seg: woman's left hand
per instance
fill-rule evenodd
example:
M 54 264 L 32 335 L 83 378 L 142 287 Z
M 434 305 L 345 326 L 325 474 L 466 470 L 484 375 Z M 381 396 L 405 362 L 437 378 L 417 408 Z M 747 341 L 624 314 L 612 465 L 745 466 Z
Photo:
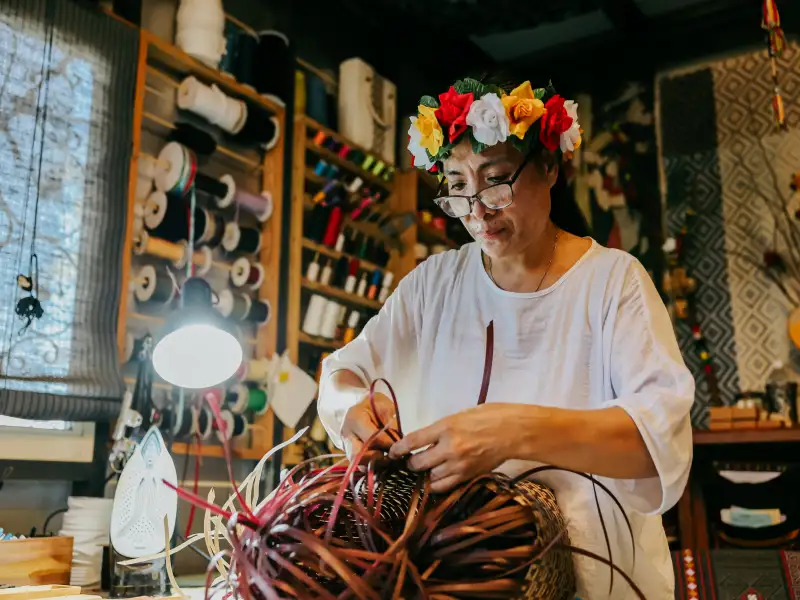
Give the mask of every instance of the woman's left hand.
M 476 476 L 490 472 L 510 458 L 515 444 L 513 434 L 518 429 L 520 412 L 529 406 L 514 404 L 489 403 L 444 418 L 430 426 L 408 434 L 392 446 L 389 453 L 390 458 L 397 459 L 408 455 L 417 449 L 426 448 L 411 457 L 408 462 L 410 468 L 416 471 L 430 470 L 432 492 L 439 493 L 446 492 L 455 486 Z

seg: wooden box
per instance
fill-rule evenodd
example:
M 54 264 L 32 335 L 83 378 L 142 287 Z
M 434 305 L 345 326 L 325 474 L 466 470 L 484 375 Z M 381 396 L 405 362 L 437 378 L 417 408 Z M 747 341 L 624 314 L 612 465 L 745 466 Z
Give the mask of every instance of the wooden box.
M 73 554 L 73 537 L 44 537 L 19 540 L 0 541 L 0 584 L 21 585 L 44 584 L 55 584 L 66 585 L 70 583 L 71 566 Z

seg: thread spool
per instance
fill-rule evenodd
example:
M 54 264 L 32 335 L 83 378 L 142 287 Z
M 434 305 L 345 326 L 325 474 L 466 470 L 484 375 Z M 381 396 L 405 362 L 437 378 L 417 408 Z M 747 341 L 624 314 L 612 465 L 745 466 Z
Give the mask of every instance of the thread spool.
M 249 296 L 226 289 L 219 292 L 219 301 L 217 305 L 217 309 L 223 316 L 236 321 L 243 321 L 247 316 L 250 311 L 250 306 L 252 302 Z
M 210 270 L 213 263 L 213 258 L 211 248 L 209 244 L 214 243 L 218 244 L 215 238 L 208 243 L 200 247 L 196 247 L 193 259 L 196 268 L 195 275 L 200 276 L 205 276 Z M 190 259 L 189 254 L 189 246 L 187 242 L 180 242 L 176 245 L 182 250 L 182 254 L 181 258 L 178 262 L 174 262 L 175 267 L 181 270 L 185 268 Z M 220 225 L 219 230 L 225 230 Z
M 230 194 L 231 198 L 235 190 L 235 185 L 231 187 L 228 183 L 232 178 L 228 175 L 219 179 L 197 172 L 195 179 L 195 186 L 197 190 L 206 193 L 224 201 Z
M 162 191 L 156 191 L 151 194 L 145 207 L 144 226 L 157 238 L 171 242 L 179 242 L 187 240 L 189 236 L 189 222 L 188 211 L 185 203 L 182 199 L 176 198 L 169 199 Z M 194 243 L 200 245 L 207 245 L 211 247 L 218 247 L 225 233 L 225 223 L 221 215 L 213 214 L 201 207 L 196 207 L 194 213 Z M 176 249 L 170 249 L 168 259 L 178 264 L 183 258 L 176 255 Z M 182 255 L 184 250 L 178 249 Z
M 177 265 L 183 260 L 184 254 L 182 246 L 156 237 L 152 237 L 145 231 L 139 233 L 133 241 L 133 252 L 138 255 L 149 255 L 168 260 Z
M 247 432 L 248 426 L 247 420 L 241 414 L 235 414 L 228 410 L 221 410 L 220 413 L 222 420 L 225 424 L 224 431 L 217 431 L 217 438 L 222 442 L 242 437 Z
M 253 85 L 257 60 L 258 38 L 254 33 L 247 31 L 242 31 L 237 38 L 237 48 L 236 63 L 234 67 L 234 76 L 238 81 L 247 86 L 254 89 Z
M 168 304 L 174 299 L 178 286 L 175 277 L 166 266 L 145 265 L 138 271 L 137 280 L 135 286 L 135 296 L 138 301 L 143 303 L 148 302 L 152 302 L 158 304 Z
M 225 402 L 228 409 L 235 414 L 240 414 L 247 410 L 249 399 L 249 389 L 244 384 L 237 384 L 227 391 L 225 398 Z
M 206 440 L 210 437 L 214 427 L 214 416 L 208 408 L 193 407 L 192 411 L 193 417 L 193 422 L 192 433 L 199 436 L 201 439 Z
M 172 432 L 175 438 L 182 439 L 190 436 L 193 432 L 193 420 L 192 409 L 187 407 L 181 412 L 173 411 L 173 423 Z
M 333 301 L 329 301 L 326 306 L 323 314 L 322 323 L 320 330 L 320 336 L 326 339 L 333 339 L 335 336 L 336 328 L 339 321 L 339 317 L 341 310 L 341 305 Z
M 258 31 L 259 42 L 257 52 L 258 65 L 271 65 L 269 69 L 256 69 L 254 84 L 257 91 L 261 94 L 271 98 L 283 104 L 290 94 L 289 86 L 293 84 L 294 62 L 290 54 L 288 37 L 279 31 L 271 30 Z
M 273 202 L 271 194 L 266 190 L 261 192 L 261 194 L 255 194 L 237 187 L 232 179 L 226 180 L 232 192 L 223 198 L 217 198 L 217 206 L 220 208 L 226 208 L 235 202 L 237 206 L 255 215 L 260 222 L 264 222 L 272 215 L 273 209 Z M 223 176 L 222 180 L 229 176 Z
M 248 254 L 254 254 L 259 251 L 261 244 L 261 234 L 258 229 L 247 227 L 240 227 L 236 222 L 229 222 L 225 227 L 222 243 L 222 247 L 228 252 L 236 252 Z
M 280 135 L 280 123 L 278 119 L 259 107 L 257 106 L 250 106 L 247 120 L 240 132 L 235 138 L 237 142 L 245 144 L 252 144 L 257 145 L 268 151 L 276 146 Z
M 129 331 L 125 336 L 124 363 L 133 362 L 137 362 L 141 360 L 141 356 L 144 349 L 144 344 L 146 336 L 139 338 L 135 338 Z
M 195 155 L 188 148 L 176 142 L 169 142 L 159 151 L 156 173 L 154 180 L 156 187 L 159 191 L 176 195 L 184 195 L 189 191 L 194 183 L 197 165 Z
M 302 330 L 307 334 L 313 336 L 319 336 L 321 331 L 326 307 L 329 302 L 327 298 L 318 294 L 313 294 L 310 298 L 304 317 Z
M 267 323 L 271 315 L 271 306 L 268 301 L 256 300 L 252 300 L 248 311 L 244 320 L 261 325 Z
M 249 360 L 244 363 L 245 367 L 242 378 L 244 381 L 253 382 L 263 382 L 269 377 L 270 371 L 270 361 L 264 357 L 259 359 L 253 359 Z
M 216 151 L 217 143 L 213 136 L 209 133 L 188 122 L 177 122 L 174 128 L 167 137 L 168 141 L 173 141 L 185 146 L 198 155 L 205 156 L 210 156 Z
M 241 257 L 232 264 L 230 275 L 231 282 L 235 287 L 240 288 L 246 286 L 253 290 L 260 288 L 263 283 L 265 272 L 263 266 L 257 263 L 251 261 L 246 257 Z
M 261 416 L 267 411 L 268 405 L 268 397 L 265 389 L 261 387 L 251 387 L 248 391 L 248 401 L 247 410 L 252 411 L 257 416 Z
M 243 127 L 247 119 L 247 105 L 243 102 L 226 96 L 216 85 L 208 86 L 203 84 L 194 77 L 190 76 L 183 80 L 178 88 L 177 103 L 179 108 L 192 112 L 204 118 L 211 123 L 232 134 L 238 133 Z

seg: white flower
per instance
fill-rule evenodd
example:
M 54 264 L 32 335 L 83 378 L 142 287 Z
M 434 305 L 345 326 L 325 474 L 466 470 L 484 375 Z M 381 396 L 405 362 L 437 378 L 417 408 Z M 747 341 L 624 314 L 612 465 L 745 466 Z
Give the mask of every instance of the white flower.
M 509 135 L 509 123 L 503 103 L 495 93 L 487 93 L 479 99 L 474 101 L 471 106 L 466 118 L 466 124 L 472 127 L 472 134 L 476 141 L 491 146 L 506 141 Z
M 562 133 L 560 137 L 560 148 L 562 152 L 573 152 L 580 144 L 581 137 L 580 128 L 578 120 L 578 104 L 574 101 L 568 100 L 564 102 L 564 107 L 567 113 L 573 120 L 572 124 L 569 129 Z
M 415 124 L 418 117 L 410 117 L 411 124 L 408 130 L 409 140 L 408 149 L 414 158 L 414 166 L 418 168 L 423 168 L 428 171 L 435 163 L 429 158 L 425 148 L 421 144 L 421 133 Z

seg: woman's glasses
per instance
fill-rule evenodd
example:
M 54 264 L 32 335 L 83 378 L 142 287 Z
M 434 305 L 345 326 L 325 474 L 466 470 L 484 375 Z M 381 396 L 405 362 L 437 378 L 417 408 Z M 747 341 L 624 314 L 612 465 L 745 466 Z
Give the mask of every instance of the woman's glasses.
M 528 155 L 508 181 L 491 185 L 471 196 L 456 195 L 438 196 L 442 183 L 434 201 L 448 216 L 455 218 L 463 218 L 471 213 L 474 202 L 479 201 L 487 208 L 493 210 L 503 209 L 511 205 L 513 201 L 513 185 L 529 161 Z

